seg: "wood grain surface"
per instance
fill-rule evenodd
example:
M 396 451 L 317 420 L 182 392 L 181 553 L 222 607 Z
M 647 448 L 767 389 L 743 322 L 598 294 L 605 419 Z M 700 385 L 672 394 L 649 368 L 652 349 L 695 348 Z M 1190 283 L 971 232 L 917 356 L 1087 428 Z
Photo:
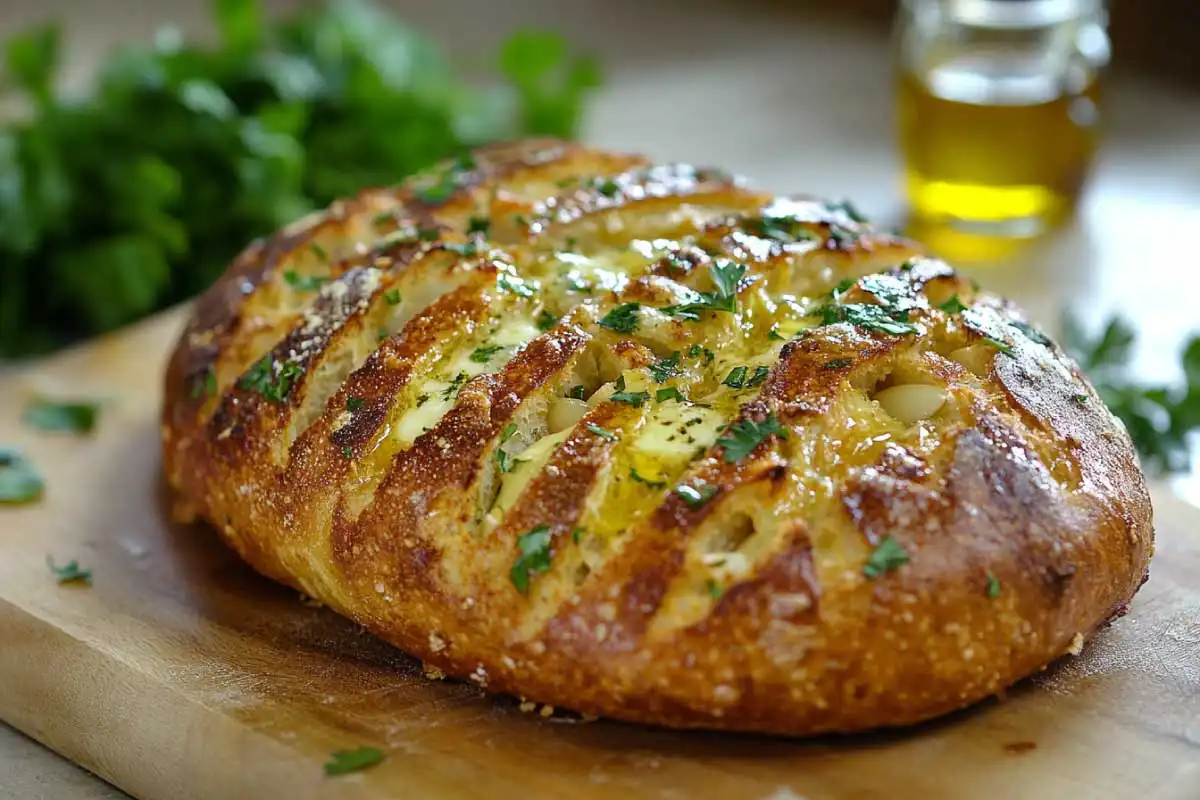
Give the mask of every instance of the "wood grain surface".
M 48 479 L 43 503 L 0 511 L 0 717 L 140 798 L 174 800 L 191 798 L 620 797 L 686 798 L 1071 797 L 1195 799 L 1200 789 L 1200 513 L 1162 493 L 1157 498 L 1158 553 L 1151 576 L 1129 613 L 1084 650 L 999 699 L 918 729 L 806 741 L 665 731 L 522 712 L 515 700 L 487 698 L 471 687 L 425 679 L 417 663 L 327 611 L 305 605 L 296 595 L 251 573 L 204 526 L 171 524 L 169 498 L 159 477 L 157 376 L 180 319 L 175 312 L 0 379 L 0 441 L 24 446 Z M 19 425 L 20 409 L 32 395 L 104 397 L 98 430 L 89 437 L 39 434 Z M 364 745 L 382 747 L 388 760 L 372 771 L 328 779 L 321 769 L 331 751 Z M 93 586 L 58 586 L 46 563 L 47 555 L 61 563 L 75 558 L 95 572 Z

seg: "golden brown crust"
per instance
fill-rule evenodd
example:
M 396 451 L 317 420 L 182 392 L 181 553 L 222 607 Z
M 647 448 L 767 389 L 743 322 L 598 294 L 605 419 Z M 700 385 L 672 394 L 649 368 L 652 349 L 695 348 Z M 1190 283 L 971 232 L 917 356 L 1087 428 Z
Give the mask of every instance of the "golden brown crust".
M 804 734 L 913 723 L 994 694 L 1074 648 L 1123 606 L 1144 579 L 1153 539 L 1149 498 L 1128 437 L 1071 361 L 1006 303 L 978 291 L 909 241 L 873 231 L 847 206 L 752 193 L 720 171 L 650 166 L 642 159 L 544 140 L 496 145 L 388 190 L 370 190 L 250 246 L 198 303 L 167 370 L 162 432 L 169 481 L 255 569 L 312 595 L 447 674 L 553 706 L 656 724 Z

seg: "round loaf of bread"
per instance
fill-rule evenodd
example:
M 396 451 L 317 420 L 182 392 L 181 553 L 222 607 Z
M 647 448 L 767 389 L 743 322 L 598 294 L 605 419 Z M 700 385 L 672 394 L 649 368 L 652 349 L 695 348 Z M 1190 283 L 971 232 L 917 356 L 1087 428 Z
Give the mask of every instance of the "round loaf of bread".
M 495 691 L 580 712 L 662 725 L 806 734 L 912 723 L 986 698 L 1080 646 L 1093 631 L 1121 613 L 1145 576 L 1153 540 L 1149 498 L 1130 440 L 1073 362 L 1011 305 L 982 291 L 909 241 L 871 228 L 850 204 L 758 193 L 723 172 L 541 140 L 491 146 L 389 188 L 365 191 L 249 246 L 195 306 L 166 373 L 163 437 L 166 475 L 192 513 L 209 521 L 254 569 L 312 596 L 441 672 Z

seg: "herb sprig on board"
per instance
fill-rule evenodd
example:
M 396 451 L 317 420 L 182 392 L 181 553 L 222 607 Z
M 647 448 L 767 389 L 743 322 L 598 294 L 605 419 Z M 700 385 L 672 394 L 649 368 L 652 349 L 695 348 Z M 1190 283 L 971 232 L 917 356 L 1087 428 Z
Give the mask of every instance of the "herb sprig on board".
M 600 81 L 595 62 L 570 55 L 560 36 L 543 32 L 519 31 L 502 46 L 496 65 L 500 80 L 482 88 L 460 77 L 433 41 L 368 2 L 314 3 L 290 16 L 271 21 L 256 0 L 212 0 L 215 44 L 186 41 L 172 30 L 112 54 L 98 67 L 93 85 L 81 96 L 62 96 L 53 86 L 64 43 L 56 26 L 33 28 L 8 38 L 0 65 L 0 102 L 28 110 L 0 127 L 0 359 L 35 354 L 111 329 L 207 288 L 244 244 L 363 186 L 388 185 L 488 141 L 538 134 L 572 137 L 586 96 Z M 294 287 L 306 291 L 318 289 L 318 277 L 296 274 Z
M 1200 335 L 1191 336 L 1185 346 L 1180 359 L 1184 381 L 1177 385 L 1152 385 L 1137 382 L 1128 370 L 1136 335 L 1128 322 L 1119 317 L 1112 317 L 1094 337 L 1086 334 L 1075 316 L 1068 314 L 1063 317 L 1061 343 L 1090 377 L 1097 391 L 1110 410 L 1123 421 L 1146 469 L 1152 472 L 1186 471 L 1189 466 L 1189 441 L 1200 428 Z M 1080 405 L 1086 405 L 1086 398 L 1081 402 L 1077 394 L 1071 400 Z

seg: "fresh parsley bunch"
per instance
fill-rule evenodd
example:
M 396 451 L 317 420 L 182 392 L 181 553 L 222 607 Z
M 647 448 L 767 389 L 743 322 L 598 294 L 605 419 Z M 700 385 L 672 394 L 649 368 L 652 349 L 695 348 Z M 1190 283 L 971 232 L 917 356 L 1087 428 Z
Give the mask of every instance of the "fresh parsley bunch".
M 279 21 L 266 20 L 256 0 L 213 0 L 218 42 L 211 46 L 183 41 L 175 31 L 160 31 L 151 46 L 136 46 L 113 53 L 99 69 L 93 89 L 84 97 L 63 97 L 52 87 L 62 44 L 57 27 L 47 26 L 19 34 L 6 41 L 0 83 L 0 100 L 28 111 L 0 129 L 0 358 L 35 354 L 123 324 L 204 289 L 247 241 L 364 186 L 391 184 L 441 158 L 459 155 L 486 141 L 535 134 L 569 136 L 575 131 L 586 94 L 600 83 L 592 61 L 569 56 L 562 40 L 552 33 L 518 32 L 505 43 L 498 58 L 502 84 L 481 89 L 460 80 L 433 42 L 365 2 L 338 0 Z
M 1108 408 L 1123 421 L 1146 469 L 1152 472 L 1187 471 L 1190 458 L 1189 443 L 1194 433 L 1200 429 L 1200 335 L 1190 337 L 1180 357 L 1185 381 L 1180 385 L 1149 386 L 1135 382 L 1128 369 L 1135 335 L 1128 323 L 1120 317 L 1112 317 L 1096 337 L 1087 336 L 1073 315 L 1064 315 L 1062 327 L 1062 344 L 1088 374 Z

